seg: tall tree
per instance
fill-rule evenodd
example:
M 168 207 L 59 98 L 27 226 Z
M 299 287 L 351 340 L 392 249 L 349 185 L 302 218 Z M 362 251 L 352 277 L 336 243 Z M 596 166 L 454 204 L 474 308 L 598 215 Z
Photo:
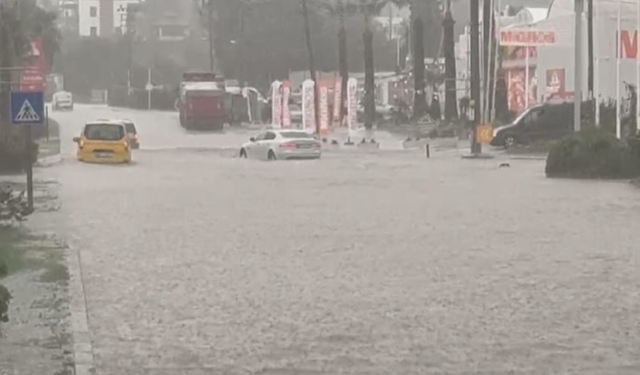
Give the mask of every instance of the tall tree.
M 28 56 L 29 44 L 33 37 L 42 38 L 43 50 L 48 63 L 52 62 L 56 53 L 60 50 L 61 36 L 56 24 L 56 14 L 39 7 L 35 1 L 31 0 L 22 1 L 8 0 L 0 0 L 0 104 L 1 108 L 8 108 L 9 93 L 12 89 L 11 82 L 17 81 L 20 71 L 15 69 L 23 65 Z M 8 120 L 8 111 L 0 111 L 0 121 L 4 122 Z
M 452 17 L 450 0 L 448 0 L 445 15 L 443 22 L 443 44 L 445 63 L 445 120 L 450 121 L 458 117 L 457 103 L 456 72 L 455 50 L 454 29 L 455 22 Z

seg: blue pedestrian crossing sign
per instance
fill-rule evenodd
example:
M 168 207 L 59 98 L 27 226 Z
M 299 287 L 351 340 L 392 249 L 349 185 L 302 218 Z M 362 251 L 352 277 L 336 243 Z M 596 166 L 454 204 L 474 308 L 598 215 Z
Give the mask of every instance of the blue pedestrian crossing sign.
M 38 124 L 44 122 L 44 96 L 43 92 L 17 92 L 11 92 L 11 119 L 14 124 Z

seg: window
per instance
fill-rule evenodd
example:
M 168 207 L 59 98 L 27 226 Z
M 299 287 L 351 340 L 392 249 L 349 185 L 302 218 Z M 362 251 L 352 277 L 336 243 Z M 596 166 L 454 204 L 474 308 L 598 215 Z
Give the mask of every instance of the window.
M 95 37 L 97 36 L 97 27 L 93 26 L 90 29 L 90 36 Z
M 266 135 L 266 133 L 263 133 L 259 134 L 259 135 L 255 137 L 255 141 L 260 141 L 265 139 Z
M 265 138 L 265 140 L 272 140 L 276 138 L 276 137 L 275 133 L 271 132 L 267 132 Z
M 90 9 L 90 17 L 97 17 L 97 7 L 93 6 L 91 6 Z
M 282 132 L 280 133 L 283 138 L 302 138 L 313 139 L 314 135 L 307 132 L 301 131 L 289 131 L 287 132 Z
M 122 125 L 110 124 L 91 124 L 86 126 L 84 132 L 84 136 L 89 140 L 113 141 L 117 141 L 123 139 L 125 135 L 124 127 Z

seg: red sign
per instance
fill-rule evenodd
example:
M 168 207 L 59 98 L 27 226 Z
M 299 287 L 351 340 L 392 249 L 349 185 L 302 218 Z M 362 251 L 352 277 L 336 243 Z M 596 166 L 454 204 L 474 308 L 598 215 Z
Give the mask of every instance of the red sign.
M 622 58 L 632 59 L 636 59 L 638 56 L 638 33 L 635 31 L 631 32 L 628 30 L 621 30 L 620 37 L 620 53 Z
M 553 94 L 559 94 L 565 92 L 565 69 L 551 69 L 546 71 L 546 93 L 549 97 Z
M 42 47 L 42 40 L 39 38 L 34 38 L 31 42 L 30 49 L 20 82 L 20 90 L 30 92 L 41 92 L 45 91 L 46 85 L 47 64 Z
M 515 29 L 508 29 L 506 30 L 500 31 L 500 45 L 523 46 L 556 45 L 556 36 L 554 31 L 547 31 Z

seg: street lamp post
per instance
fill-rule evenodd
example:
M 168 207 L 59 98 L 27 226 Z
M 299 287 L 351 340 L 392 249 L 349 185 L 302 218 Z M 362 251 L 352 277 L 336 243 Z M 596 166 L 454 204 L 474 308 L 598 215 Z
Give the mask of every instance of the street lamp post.
M 575 24 L 574 67 L 574 131 L 578 132 L 581 128 L 581 115 L 582 93 L 582 81 L 583 77 L 582 70 L 583 63 L 582 50 L 582 16 L 584 9 L 584 0 L 574 0 L 575 10 Z

